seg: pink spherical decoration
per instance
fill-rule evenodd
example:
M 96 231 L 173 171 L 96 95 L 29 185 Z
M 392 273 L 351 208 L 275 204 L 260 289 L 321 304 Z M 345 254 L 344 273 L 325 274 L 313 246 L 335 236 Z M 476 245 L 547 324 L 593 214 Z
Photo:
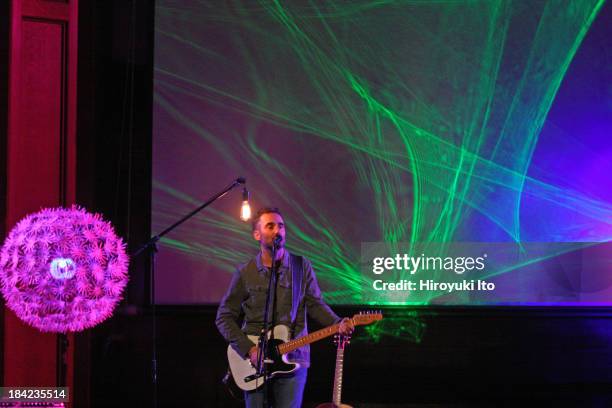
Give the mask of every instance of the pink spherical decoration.
M 92 327 L 110 317 L 128 281 L 128 258 L 123 240 L 115 234 L 113 227 L 98 214 L 92 214 L 79 207 L 69 208 L 47 208 L 25 217 L 11 230 L 2 247 L 0 254 L 0 288 L 8 306 L 21 319 L 28 324 L 45 332 L 58 332 L 79 331 Z

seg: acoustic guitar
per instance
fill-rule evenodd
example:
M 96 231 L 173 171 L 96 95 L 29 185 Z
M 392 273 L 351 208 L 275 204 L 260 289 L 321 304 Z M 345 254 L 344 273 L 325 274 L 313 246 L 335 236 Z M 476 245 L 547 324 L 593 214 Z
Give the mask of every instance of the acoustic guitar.
M 352 406 L 341 403 L 342 382 L 343 374 L 343 370 L 344 352 L 346 345 L 350 343 L 350 336 L 337 335 L 335 339 L 337 346 L 337 350 L 335 370 L 334 380 L 333 385 L 332 402 L 320 404 L 315 408 L 353 408 Z

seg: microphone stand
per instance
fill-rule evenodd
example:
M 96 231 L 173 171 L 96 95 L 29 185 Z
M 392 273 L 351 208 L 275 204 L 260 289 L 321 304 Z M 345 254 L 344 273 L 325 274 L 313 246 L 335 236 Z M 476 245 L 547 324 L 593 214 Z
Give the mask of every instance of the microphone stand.
M 213 196 L 197 208 L 186 215 L 160 233 L 152 237 L 135 251 L 130 257 L 135 258 L 145 251 L 149 251 L 150 257 L 150 292 L 149 301 L 151 306 L 152 318 L 152 342 L 153 346 L 152 355 L 152 374 L 153 396 L 153 407 L 156 408 L 158 406 L 157 395 L 158 375 L 157 370 L 157 333 L 155 293 L 155 255 L 158 250 L 157 243 L 161 238 L 192 217 L 209 205 L 226 194 L 231 190 L 240 185 L 244 185 L 246 181 L 244 177 L 240 177 L 235 180 L 223 190 Z
M 264 314 L 263 326 L 258 343 L 259 345 L 258 350 L 256 371 L 258 376 L 263 375 L 263 408 L 269 408 L 268 397 L 268 370 L 265 364 L 271 361 L 268 345 L 268 338 L 267 334 L 270 329 L 271 324 L 274 320 L 274 310 L 277 281 L 276 260 L 277 247 L 280 242 L 277 243 L 277 238 L 274 239 L 272 249 L 272 261 L 270 269 L 270 274 Z M 271 339 L 275 338 L 273 332 L 271 332 Z M 270 310 L 273 316 L 270 319 Z

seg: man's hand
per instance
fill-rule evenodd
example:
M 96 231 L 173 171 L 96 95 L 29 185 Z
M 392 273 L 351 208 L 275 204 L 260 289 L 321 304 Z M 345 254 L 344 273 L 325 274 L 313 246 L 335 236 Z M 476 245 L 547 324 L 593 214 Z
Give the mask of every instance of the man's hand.
M 252 366 L 256 368 L 257 366 L 257 361 L 258 349 L 257 345 L 254 345 L 249 351 L 249 358 Z
M 339 328 L 338 330 L 340 334 L 346 336 L 350 336 L 354 330 L 354 325 L 351 319 L 344 317 L 340 322 Z

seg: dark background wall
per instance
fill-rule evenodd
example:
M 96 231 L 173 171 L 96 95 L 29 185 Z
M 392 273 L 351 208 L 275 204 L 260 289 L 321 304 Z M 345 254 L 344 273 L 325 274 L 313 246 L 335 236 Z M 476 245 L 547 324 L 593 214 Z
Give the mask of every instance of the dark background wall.
M 446 308 L 425 307 L 416 309 L 407 324 L 419 323 L 423 335 L 417 343 L 412 337 L 382 336 L 378 342 L 366 337 L 363 328 L 358 329 L 353 343 L 346 350 L 344 400 L 357 406 L 405 406 L 412 404 L 452 405 L 461 402 L 468 406 L 498 406 L 508 404 L 524 405 L 535 400 L 541 405 L 586 406 L 610 406 L 612 402 L 612 317 L 609 308 L 560 309 L 556 308 Z M 153 2 L 141 0 L 83 1 L 79 1 L 79 51 L 77 133 L 77 202 L 105 215 L 134 249 L 150 235 L 151 122 L 153 27 Z M 132 259 L 130 284 L 124 301 L 113 318 L 93 329 L 75 336 L 74 406 L 152 406 L 151 358 L 153 347 L 152 309 L 148 306 L 149 290 L 146 258 Z M 160 406 L 185 406 L 228 407 L 240 405 L 229 396 L 220 382 L 226 368 L 225 343 L 214 327 L 215 306 L 194 307 L 165 306 L 157 308 L 157 346 L 159 357 L 158 401 Z M 330 400 L 335 349 L 328 340 L 313 345 L 313 362 L 305 397 L 306 406 Z M 0 124 L 6 129 L 6 72 L 0 67 Z M 406 309 L 384 309 L 385 319 L 403 321 Z M 337 307 L 338 314 L 352 315 L 357 308 Z M 2 161 L 6 137 L 3 129 L 0 156 Z M 4 45 L 7 33 L 0 31 Z
M 79 55 L 78 122 L 77 201 L 91 210 L 105 215 L 114 225 L 118 234 L 125 238 L 130 252 L 149 238 L 150 232 L 151 130 L 153 31 L 153 2 L 143 0 L 83 1 L 79 1 Z M 130 260 L 130 278 L 124 299 L 113 317 L 103 324 L 76 337 L 75 376 L 75 406 L 102 406 L 109 401 L 120 406 L 152 400 L 151 373 L 151 322 L 148 316 L 149 293 L 148 260 L 145 255 Z

